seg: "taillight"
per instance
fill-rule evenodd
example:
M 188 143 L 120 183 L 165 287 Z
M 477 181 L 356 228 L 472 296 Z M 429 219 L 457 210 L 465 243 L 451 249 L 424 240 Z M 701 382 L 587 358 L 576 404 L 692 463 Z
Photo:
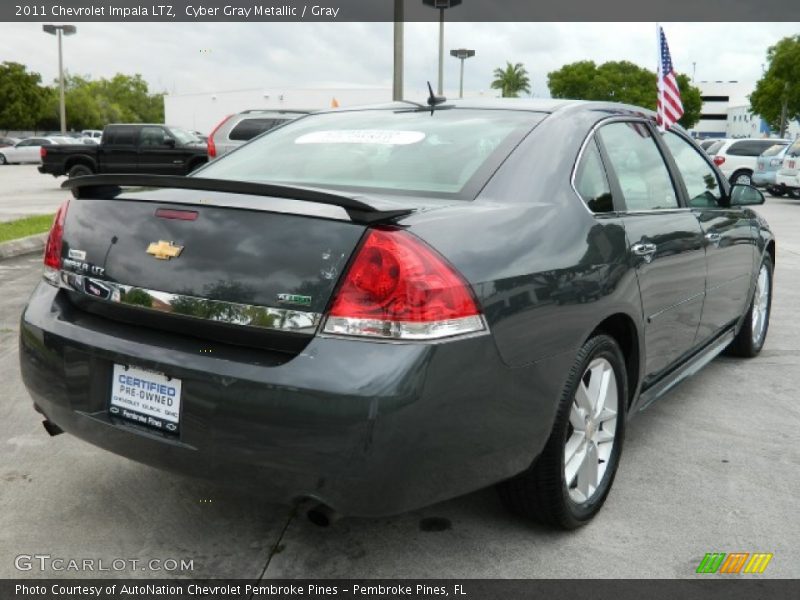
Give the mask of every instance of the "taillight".
M 47 149 L 45 146 L 41 146 L 40 149 L 40 156 L 43 160 L 46 157 L 47 153 Z
M 427 340 L 483 331 L 486 326 L 469 285 L 457 271 L 438 253 L 412 234 L 398 229 L 380 228 L 369 231 L 335 296 L 324 326 L 324 333 L 392 339 Z
M 215 158 L 217 154 L 214 138 L 215 134 L 226 121 L 231 118 L 232 115 L 228 115 L 221 121 L 217 124 L 208 137 L 207 144 L 207 153 L 209 158 Z
M 716 155 L 713 157 L 713 161 L 716 166 L 721 166 L 725 161 L 725 156 Z
M 45 280 L 54 285 L 58 285 L 59 272 L 62 266 L 62 245 L 63 241 L 64 225 L 69 204 L 69 200 L 65 200 L 61 205 L 56 213 L 45 247 L 44 258 L 44 276 Z

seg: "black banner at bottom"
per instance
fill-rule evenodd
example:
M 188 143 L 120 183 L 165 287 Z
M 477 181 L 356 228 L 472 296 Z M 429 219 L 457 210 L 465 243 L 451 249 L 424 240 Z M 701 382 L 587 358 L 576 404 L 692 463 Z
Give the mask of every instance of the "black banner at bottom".
M 529 599 L 636 600 L 680 599 L 727 600 L 776 600 L 800 597 L 800 579 L 768 580 L 741 576 L 715 577 L 687 580 L 451 580 L 313 580 L 168 580 L 106 579 L 84 580 L 72 579 L 0 580 L 0 599 L 5 600 L 133 600 L 250 600 L 259 598 L 328 600 L 333 598 L 345 600 L 365 599 L 462 600 Z

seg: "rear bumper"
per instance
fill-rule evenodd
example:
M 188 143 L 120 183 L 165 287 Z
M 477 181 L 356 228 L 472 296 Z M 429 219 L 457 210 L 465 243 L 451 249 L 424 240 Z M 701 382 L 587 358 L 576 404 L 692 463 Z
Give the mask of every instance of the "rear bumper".
M 761 187 L 772 186 L 776 184 L 776 171 L 755 171 L 752 176 L 752 181 L 753 185 L 757 187 Z
M 398 344 L 315 337 L 302 353 L 285 362 L 258 351 L 216 356 L 199 340 L 121 324 L 77 311 L 63 293 L 44 283 L 36 288 L 21 321 L 20 356 L 23 379 L 36 405 L 50 420 L 65 431 L 102 448 L 152 466 L 227 483 L 245 484 L 272 500 L 290 502 L 303 497 L 317 498 L 343 514 L 366 516 L 395 514 L 473 491 L 524 471 L 542 448 L 549 435 L 560 390 L 573 359 L 572 353 L 562 354 L 524 368 L 510 369 L 503 365 L 489 334 L 440 344 Z M 181 431 L 179 439 L 114 421 L 107 409 L 113 363 L 134 365 L 166 373 L 183 381 Z
M 800 172 L 798 172 L 794 175 L 778 173 L 776 176 L 776 184 L 784 186 L 788 188 L 800 188 Z

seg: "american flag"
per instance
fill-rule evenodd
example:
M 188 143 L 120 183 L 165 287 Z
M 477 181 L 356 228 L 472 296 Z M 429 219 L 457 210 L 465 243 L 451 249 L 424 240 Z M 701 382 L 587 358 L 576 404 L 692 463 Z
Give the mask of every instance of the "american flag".
M 665 131 L 679 120 L 684 112 L 681 100 L 680 92 L 675 75 L 668 45 L 663 29 L 658 26 L 660 58 L 658 72 L 657 124 L 661 130 Z

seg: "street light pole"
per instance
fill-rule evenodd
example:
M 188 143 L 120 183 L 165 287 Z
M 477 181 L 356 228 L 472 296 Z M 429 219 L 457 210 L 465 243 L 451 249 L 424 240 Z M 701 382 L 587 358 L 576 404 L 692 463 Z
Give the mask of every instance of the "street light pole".
M 60 95 L 60 130 L 62 134 L 66 134 L 65 92 L 65 84 L 63 66 L 62 41 L 62 35 L 71 35 L 76 33 L 76 27 L 72 25 L 43 25 L 43 31 L 49 34 L 57 36 L 58 44 L 58 57 L 59 73 Z
M 393 85 L 393 101 L 402 101 L 403 97 L 403 89 L 404 85 L 403 81 L 404 57 L 404 0 L 394 0 L 394 62 Z
M 439 44 L 438 67 L 438 76 L 437 95 L 443 96 L 443 81 L 444 59 L 444 10 L 461 4 L 462 0 L 423 0 L 423 4 L 430 6 L 440 11 L 439 28 Z
M 465 60 L 471 57 L 475 56 L 475 50 L 463 49 L 451 50 L 450 55 L 460 60 L 460 75 L 459 98 L 463 98 L 464 67 Z

